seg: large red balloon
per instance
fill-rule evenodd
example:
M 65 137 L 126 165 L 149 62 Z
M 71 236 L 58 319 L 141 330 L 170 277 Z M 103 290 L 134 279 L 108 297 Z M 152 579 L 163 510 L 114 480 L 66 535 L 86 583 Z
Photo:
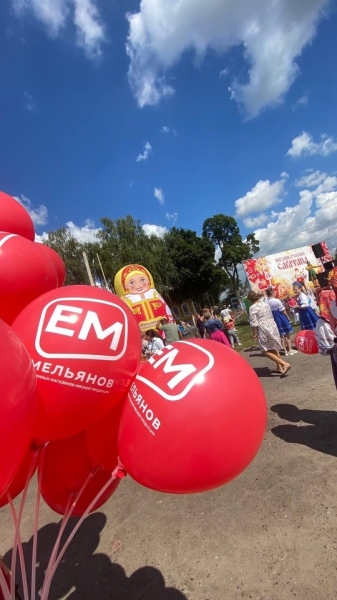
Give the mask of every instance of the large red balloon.
M 34 420 L 36 415 L 37 400 L 36 395 L 36 377 L 27 351 L 13 330 L 0 320 L 0 447 L 1 454 L 0 465 L 0 498 L 6 490 L 15 476 L 29 448 L 32 437 Z
M 3 192 L 0 192 L 0 231 L 16 234 L 32 241 L 35 239 L 35 231 L 33 222 L 27 210 L 16 200 L 11 196 Z
M 55 267 L 45 252 L 36 244 L 18 235 L 1 232 L 0 237 L 0 317 L 10 325 L 18 315 L 29 303 L 42 294 L 57 287 L 57 275 Z
M 124 403 L 122 401 L 117 407 L 102 419 L 90 427 L 86 432 L 86 443 L 88 452 L 92 465 L 103 468 L 108 471 L 113 471 L 118 463 L 118 434 L 121 415 Z
M 34 460 L 35 450 L 31 447 L 28 452 L 24 458 L 13 480 L 2 497 L 0 499 L 0 508 L 4 506 L 8 503 L 7 492 L 10 496 L 13 501 L 23 490 L 26 484 L 28 475 L 32 465 L 33 461 L 34 461 L 34 466 L 32 471 L 31 476 L 33 476 L 37 469 L 38 465 L 38 457 Z
M 137 372 L 140 359 L 140 331 L 131 311 L 117 296 L 99 288 L 88 286 L 68 286 L 45 294 L 33 302 L 19 315 L 13 326 L 26 346 L 35 365 L 40 403 L 34 436 L 40 441 L 52 440 L 67 437 L 86 429 L 92 424 L 110 412 L 126 394 Z
M 173 343 L 150 358 L 138 375 L 128 394 L 128 400 L 124 406 L 119 433 L 119 455 L 124 468 L 136 481 L 149 488 L 170 493 L 192 493 L 210 490 L 226 483 L 241 473 L 254 458 L 263 440 L 266 424 L 266 403 L 263 389 L 254 371 L 242 357 L 228 348 L 211 340 L 194 340 Z
M 94 474 L 80 497 L 71 515 L 76 516 L 81 516 L 89 506 L 97 494 L 109 480 L 112 473 L 104 470 L 98 470 L 92 465 L 87 451 L 85 434 L 83 432 L 70 438 L 49 443 L 46 448 L 44 457 L 41 463 L 41 491 L 44 499 L 50 508 L 60 514 L 64 514 L 70 495 L 75 494 L 80 490 L 90 473 Z M 117 488 L 120 480 L 118 477 L 108 487 L 97 503 L 93 507 L 91 512 L 95 511 L 107 501 Z
M 57 272 L 58 280 L 58 287 L 63 286 L 66 278 L 66 268 L 64 263 L 60 255 L 54 250 L 46 244 L 39 244 L 40 248 L 48 255 L 51 261 L 52 261 Z
M 296 334 L 294 339 L 296 347 L 300 352 L 307 354 L 316 354 L 319 352 L 318 345 L 316 337 L 315 332 L 310 330 L 302 330 Z

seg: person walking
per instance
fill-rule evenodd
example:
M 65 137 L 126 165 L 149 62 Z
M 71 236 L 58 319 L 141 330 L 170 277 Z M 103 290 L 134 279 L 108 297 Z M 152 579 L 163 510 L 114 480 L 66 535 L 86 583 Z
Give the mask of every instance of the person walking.
M 291 365 L 282 359 L 279 352 L 282 348 L 281 339 L 268 302 L 259 294 L 255 292 L 250 292 L 247 297 L 251 303 L 249 310 L 249 318 L 254 340 L 258 340 L 259 346 L 262 354 L 277 364 L 277 372 L 282 378 L 286 376 L 291 368 Z
M 175 323 L 168 323 L 167 318 L 161 318 L 157 323 L 157 329 L 162 331 L 165 333 L 165 337 L 166 345 L 170 344 L 183 339 L 183 337 L 178 325 Z
M 227 337 L 222 329 L 223 326 L 220 320 L 212 317 L 210 313 L 204 313 L 204 317 L 205 321 L 204 325 L 207 337 L 213 340 L 223 344 L 231 348 L 231 345 Z
M 290 321 L 286 313 L 285 305 L 278 299 L 275 296 L 273 289 L 270 286 L 266 291 L 267 300 L 271 309 L 273 317 L 277 326 L 280 335 L 286 357 L 288 355 L 293 355 L 298 352 L 292 348 L 292 344 L 291 342 L 290 335 L 293 331 Z

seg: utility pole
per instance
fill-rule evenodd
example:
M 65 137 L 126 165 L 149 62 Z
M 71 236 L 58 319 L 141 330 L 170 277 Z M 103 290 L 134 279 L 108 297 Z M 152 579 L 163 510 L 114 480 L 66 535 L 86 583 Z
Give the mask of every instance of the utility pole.
M 96 254 L 98 261 L 103 277 L 105 284 L 107 289 L 110 289 L 109 288 L 105 275 L 100 259 L 98 254 L 96 252 Z
M 91 286 L 95 286 L 95 285 L 90 268 L 86 252 L 81 253 L 83 254 L 84 261 L 88 276 L 89 280 Z

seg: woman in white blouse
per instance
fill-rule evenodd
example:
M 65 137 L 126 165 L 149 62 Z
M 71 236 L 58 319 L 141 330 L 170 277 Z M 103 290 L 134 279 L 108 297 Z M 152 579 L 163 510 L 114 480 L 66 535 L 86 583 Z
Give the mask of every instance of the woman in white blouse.
M 297 310 L 299 315 L 301 328 L 303 330 L 315 330 L 317 322 L 319 318 L 315 311 L 311 308 L 308 297 L 302 290 L 302 285 L 299 283 L 294 283 L 293 288 L 297 304 Z

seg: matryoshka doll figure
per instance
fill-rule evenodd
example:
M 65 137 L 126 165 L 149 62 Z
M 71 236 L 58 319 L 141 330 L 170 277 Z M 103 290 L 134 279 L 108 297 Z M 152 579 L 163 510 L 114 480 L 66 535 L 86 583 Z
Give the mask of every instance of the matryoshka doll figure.
M 121 269 L 115 276 L 114 285 L 116 294 L 126 302 L 133 312 L 138 321 L 141 331 L 146 331 L 150 329 L 156 328 L 157 321 L 162 317 L 166 317 L 169 321 L 173 321 L 173 317 L 171 311 L 165 301 L 160 295 L 155 288 L 153 279 L 151 274 L 144 266 L 137 264 L 131 264 Z

